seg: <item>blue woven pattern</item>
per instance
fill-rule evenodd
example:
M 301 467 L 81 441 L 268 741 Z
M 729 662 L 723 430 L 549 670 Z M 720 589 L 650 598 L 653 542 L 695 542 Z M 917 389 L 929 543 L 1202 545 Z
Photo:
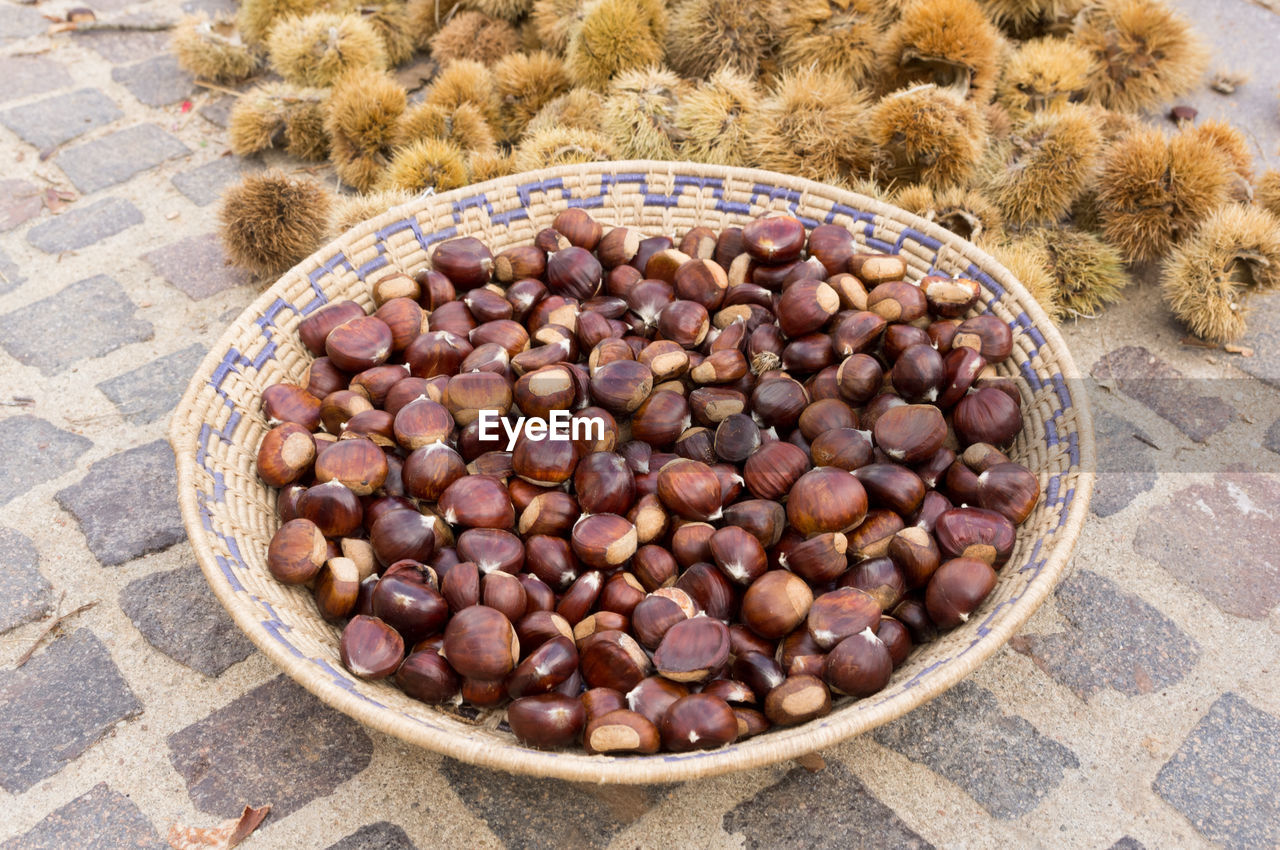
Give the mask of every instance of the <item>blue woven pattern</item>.
M 883 699 L 913 688 L 938 668 L 972 652 L 1045 567 L 1057 537 L 1071 513 L 1081 461 L 1077 409 L 1067 379 L 1056 366 L 1038 365 L 1047 342 L 1021 304 L 986 272 L 931 235 L 870 211 L 783 186 L 760 182 L 729 184 L 726 178 L 626 172 L 571 178 L 559 177 L 500 185 L 496 195 L 461 190 L 443 215 L 407 215 L 322 256 L 293 288 L 298 297 L 275 296 L 251 322 L 257 334 L 221 351 L 203 389 L 208 411 L 195 442 L 195 501 L 218 571 L 231 591 L 252 603 L 259 627 L 290 656 L 305 661 L 335 687 L 370 705 L 393 711 L 410 723 L 448 732 L 476 712 L 425 710 L 385 685 L 360 682 L 341 669 L 334 645 L 322 654 L 311 641 L 297 641 L 295 629 L 271 601 L 254 592 L 246 575 L 262 572 L 261 558 L 246 558 L 245 543 L 224 519 L 232 513 L 243 516 L 245 505 L 270 508 L 270 497 L 258 481 L 252 482 L 260 492 L 247 494 L 227 482 L 231 467 L 226 457 L 258 443 L 257 431 L 250 440 L 245 429 L 263 426 L 256 396 L 267 382 L 258 378 L 287 348 L 297 360 L 296 323 L 331 301 L 339 275 L 368 284 L 390 267 L 404 268 L 393 259 L 406 253 L 392 243 L 407 239 L 428 254 L 434 244 L 462 234 L 493 235 L 503 230 L 536 229 L 549 221 L 549 210 L 571 206 L 608 211 L 620 186 L 628 189 L 625 210 L 638 214 L 691 206 L 745 219 L 769 211 L 790 211 L 812 227 L 824 222 L 845 225 L 869 250 L 912 254 L 911 278 L 932 274 L 964 275 L 982 284 L 984 307 L 1009 323 L 1022 356 L 1016 368 L 1044 426 L 1024 435 L 1018 453 L 1051 458 L 1040 508 L 1050 521 L 1038 523 L 1035 538 L 1022 541 L 1002 575 L 1002 585 L 1012 580 L 1019 590 L 982 610 L 984 616 L 962 628 L 968 642 L 953 643 L 944 655 L 906 669 L 883 693 L 809 724 L 808 729 L 825 727 L 850 711 L 865 711 Z M 718 757 L 723 750 L 649 757 L 670 762 Z M 581 758 L 580 754 L 544 754 L 545 758 Z M 340 297 L 352 297 L 350 287 Z

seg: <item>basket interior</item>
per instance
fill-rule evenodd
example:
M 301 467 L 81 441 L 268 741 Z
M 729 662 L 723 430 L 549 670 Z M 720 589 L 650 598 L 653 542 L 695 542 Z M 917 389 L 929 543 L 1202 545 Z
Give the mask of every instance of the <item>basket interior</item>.
M 216 593 L 241 628 L 286 672 L 330 704 L 375 728 L 463 760 L 502 769 L 569 779 L 618 782 L 672 781 L 751 767 L 811 752 L 899 716 L 967 675 L 1038 607 L 1066 563 L 1085 514 L 1092 483 L 1092 432 L 1087 405 L 1070 356 L 1048 319 L 1007 271 L 969 243 L 921 219 L 863 196 L 773 173 L 677 163 L 634 162 L 569 167 L 525 174 L 415 201 L 356 228 L 286 274 L 241 315 L 207 357 L 192 381 L 172 425 L 184 518 L 201 566 Z M 565 206 L 586 207 L 599 221 L 677 237 L 698 224 L 717 230 L 743 224 L 768 211 L 786 211 L 811 226 L 832 222 L 849 228 L 862 250 L 902 253 L 913 281 L 929 273 L 970 277 L 982 285 L 980 308 L 1010 323 L 1015 355 L 999 368 L 1019 380 L 1026 424 L 1011 453 L 1040 477 L 1043 496 L 1031 517 L 1019 528 L 1017 545 L 991 596 L 967 624 L 914 651 L 885 690 L 865 700 L 844 700 L 825 718 L 712 751 L 613 758 L 536 751 L 520 746 L 492 712 L 429 707 L 404 695 L 392 683 L 359 681 L 344 670 L 337 655 L 338 628 L 320 619 L 308 589 L 278 584 L 265 569 L 266 548 L 277 526 L 274 492 L 253 471 L 257 446 L 268 428 L 258 397 L 273 382 L 300 380 L 312 358 L 295 335 L 300 320 L 334 300 L 353 299 L 370 308 L 369 283 L 391 270 L 413 272 L 426 266 L 432 245 L 455 236 L 476 235 L 495 251 L 528 242 Z

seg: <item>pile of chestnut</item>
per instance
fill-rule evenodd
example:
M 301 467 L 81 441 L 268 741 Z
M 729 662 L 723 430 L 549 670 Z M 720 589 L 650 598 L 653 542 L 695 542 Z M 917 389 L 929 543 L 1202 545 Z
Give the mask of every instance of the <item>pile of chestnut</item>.
M 364 679 L 392 678 L 406 694 L 426 702 L 504 708 L 511 731 L 525 745 L 614 754 L 711 748 L 827 714 L 834 694 L 863 698 L 882 689 L 913 647 L 965 621 L 990 592 L 1040 494 L 1037 477 L 1003 454 L 1022 427 L 1020 392 L 993 369 L 1013 350 L 1010 326 L 992 314 L 971 315 L 980 290 L 974 281 L 934 276 L 908 283 L 902 256 L 859 253 L 848 229 L 775 214 L 719 233 L 696 227 L 677 241 L 624 227 L 604 228 L 582 209 L 568 209 L 530 243 L 494 254 L 475 237 L 436 243 L 427 270 L 383 275 L 371 285 L 375 313 L 350 300 L 326 306 L 300 322 L 301 341 L 317 357 L 299 384 L 277 383 L 262 394 L 270 429 L 260 445 L 258 471 L 278 492 L 280 527 L 269 546 L 267 567 L 281 583 L 310 586 L 320 615 L 343 626 L 339 654 L 348 671 Z M 508 419 L 572 415 L 577 440 L 550 439 L 482 427 L 486 410 Z

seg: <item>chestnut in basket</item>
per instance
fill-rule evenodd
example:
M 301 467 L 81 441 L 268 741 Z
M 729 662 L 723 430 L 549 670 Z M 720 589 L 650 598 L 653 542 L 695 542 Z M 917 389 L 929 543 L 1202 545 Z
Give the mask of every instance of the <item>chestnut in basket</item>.
M 913 647 L 980 612 L 1040 496 L 1040 480 L 1006 453 L 1022 428 L 1022 388 L 999 372 L 1015 343 L 1012 325 L 974 310 L 982 290 L 971 280 L 932 275 L 915 282 L 903 257 L 860 253 L 856 235 L 836 223 L 807 229 L 794 215 L 772 215 L 719 234 L 702 227 L 674 235 L 603 226 L 584 208 L 561 211 L 528 242 L 496 252 L 470 235 L 434 244 L 427 267 L 386 274 L 371 283 L 372 316 L 356 301 L 339 302 L 302 319 L 298 334 L 315 361 L 262 394 L 267 430 L 256 457 L 260 478 L 279 492 L 280 527 L 267 549 L 267 568 L 281 583 L 311 587 L 320 617 L 342 626 L 339 650 L 345 668 L 362 679 L 388 678 L 422 702 L 501 712 L 522 745 L 618 755 L 715 747 L 824 716 L 838 699 L 867 697 L 883 688 Z

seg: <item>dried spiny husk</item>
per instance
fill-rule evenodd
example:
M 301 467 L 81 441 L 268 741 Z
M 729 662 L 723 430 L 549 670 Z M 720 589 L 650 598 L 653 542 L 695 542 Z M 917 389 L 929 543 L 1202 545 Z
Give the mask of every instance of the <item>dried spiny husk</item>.
M 526 134 L 514 151 L 513 158 L 517 171 L 524 171 L 557 165 L 605 161 L 617 158 L 616 150 L 611 139 L 603 134 L 577 128 L 553 126 Z
M 1004 141 L 1009 138 L 1013 130 L 1013 119 L 1006 108 L 998 102 L 994 101 L 983 105 L 981 111 L 987 130 L 988 144 Z
M 502 18 L 514 23 L 530 12 L 533 6 L 532 0 L 466 0 L 466 5 L 492 17 Z
M 539 50 L 531 53 L 514 53 L 506 56 L 493 66 L 493 74 L 496 91 L 502 105 L 500 124 L 497 129 L 505 141 L 516 141 L 535 115 L 548 103 L 569 90 L 570 82 L 566 68 L 560 58 L 546 51 Z
M 1232 167 L 1236 176 L 1230 191 L 1234 200 L 1246 202 L 1252 199 L 1253 157 L 1248 141 L 1240 130 L 1225 121 L 1217 119 L 1209 119 L 1197 125 L 1183 129 L 1183 133 L 1213 146 L 1226 156 Z
M 326 7 L 329 0 L 243 0 L 236 15 L 236 23 L 241 37 L 249 44 L 260 45 L 265 42 L 272 27 L 279 19 L 289 16 L 302 16 Z
M 1280 287 L 1280 219 L 1258 207 L 1229 204 L 1214 210 L 1193 237 L 1173 251 L 1165 263 L 1161 277 L 1162 294 L 1175 316 L 1197 336 L 1208 341 L 1222 343 L 1238 340 L 1245 333 L 1249 296 L 1256 292 L 1273 291 Z
M 800 0 L 786 5 L 779 31 L 778 61 L 782 67 L 812 67 L 844 74 L 853 83 L 860 86 L 871 83 L 878 69 L 877 54 L 885 32 L 893 21 L 884 4 L 875 0 Z
M 884 188 L 871 177 L 852 177 L 848 178 L 842 178 L 832 184 L 852 192 L 866 196 L 879 201 L 888 201 L 889 197 Z
M 684 135 L 675 122 L 680 101 L 687 92 L 689 86 L 668 68 L 656 66 L 651 68 L 624 72 L 616 77 L 611 84 L 602 110 L 601 121 L 603 132 L 612 137 L 619 154 L 625 158 L 674 160 Z
M 781 74 L 760 106 L 750 131 L 749 149 L 752 162 L 759 167 L 796 175 L 824 182 L 868 175 L 871 169 L 872 152 L 865 134 L 869 104 L 866 94 L 848 83 L 843 76 L 813 69 L 795 69 Z
M 408 108 L 399 119 L 394 140 L 395 147 L 405 146 L 422 139 L 438 139 L 447 141 L 463 152 L 490 151 L 495 148 L 496 142 L 492 131 L 480 110 L 473 104 L 464 102 L 452 109 L 432 103 L 420 103 Z
M 1055 322 L 1061 316 L 1061 306 L 1057 300 L 1057 291 L 1048 269 L 1050 260 L 1042 245 L 1027 239 L 1020 238 L 1007 242 L 984 246 L 993 257 L 1010 271 Z
M 541 44 L 548 50 L 557 54 L 564 54 L 567 49 L 570 34 L 581 22 L 585 13 L 583 0 L 535 0 L 530 17 L 532 24 Z
M 460 4 L 458 0 L 408 0 L 405 8 L 407 17 L 408 33 L 418 49 L 427 49 L 431 39 L 450 18 Z
M 1280 171 L 1272 169 L 1265 171 L 1254 188 L 1254 202 L 1260 207 L 1267 210 L 1275 216 L 1280 217 Z
M 954 88 L 926 84 L 898 91 L 885 96 L 871 111 L 869 118 L 871 140 L 875 147 L 877 177 L 883 181 L 921 182 L 936 188 L 966 184 L 973 175 L 987 142 L 985 123 L 979 107 Z
M 562 95 L 555 98 L 543 107 L 526 126 L 524 136 L 559 127 L 573 128 L 597 132 L 601 131 L 601 114 L 604 98 L 601 93 L 593 89 L 576 87 Z
M 171 46 L 179 65 L 197 77 L 217 82 L 234 82 L 246 79 L 255 73 L 260 63 L 259 57 L 242 41 L 232 21 L 222 18 L 211 19 L 203 13 L 184 17 L 173 30 Z
M 594 0 L 585 8 L 582 22 L 571 31 L 566 50 L 566 66 L 574 84 L 604 91 L 613 77 L 624 71 L 647 67 L 663 60 L 662 36 L 659 31 L 665 32 L 665 20 L 654 17 L 661 12 L 631 0 Z
M 455 60 L 445 65 L 437 74 L 425 94 L 424 102 L 437 105 L 451 111 L 463 103 L 470 103 L 479 109 L 491 127 L 496 126 L 500 118 L 500 104 L 491 70 L 481 63 L 473 60 Z
M 921 184 L 912 184 L 901 187 L 893 196 L 893 204 L 934 222 L 965 239 L 980 244 L 1003 238 L 1003 220 L 999 209 L 985 196 L 977 190 L 959 187 L 951 187 L 935 191 L 928 186 Z
M 468 182 L 463 152 L 451 142 L 437 138 L 421 138 L 394 151 L 390 163 L 380 179 L 378 188 L 383 191 L 397 189 L 417 193 L 430 189 L 437 191 L 445 191 L 464 185 Z
M 752 77 L 759 73 L 763 61 L 775 50 L 775 22 L 785 13 L 778 0 L 765 0 L 755 3 L 745 3 L 740 0 L 679 0 L 673 6 L 666 46 L 667 61 L 680 75 L 704 79 L 726 65 Z
M 247 269 L 259 276 L 271 276 L 290 268 L 322 246 L 326 237 L 332 202 L 329 192 L 313 178 L 291 176 L 277 170 L 249 176 L 225 193 L 219 213 L 222 240 L 229 258 L 234 265 Z
M 357 6 L 356 10 L 378 35 L 382 40 L 388 63 L 392 66 L 398 66 L 412 58 L 416 48 L 411 20 L 405 4 L 401 2 L 388 2 L 381 4 L 369 4 Z
M 466 164 L 470 183 L 476 183 L 507 176 L 516 172 L 515 163 L 511 154 L 502 153 L 495 150 L 486 152 L 473 152 L 467 158 Z
M 414 197 L 413 193 L 400 189 L 393 189 L 363 194 L 339 197 L 335 203 L 329 231 L 335 236 L 339 235 L 367 220 L 382 214 L 392 208 L 411 201 Z
M 1103 235 L 1129 261 L 1149 260 L 1162 256 L 1178 241 L 1190 235 L 1210 212 L 1228 200 L 1230 187 L 1234 173 L 1224 155 L 1208 142 L 1180 134 L 1169 141 L 1158 129 L 1132 131 L 1109 148 L 1100 173 L 1097 206 Z
M 1208 53 L 1193 31 L 1189 21 L 1159 0 L 1104 0 L 1083 10 L 1078 17 L 1072 39 L 1091 53 L 1096 63 L 1092 71 L 1087 92 L 1090 101 L 1114 109 L 1133 112 L 1154 108 L 1193 87 L 1207 67 Z
M 1016 38 L 1027 39 L 1044 35 L 1065 35 L 1070 32 L 1075 17 L 1087 0 L 980 0 L 988 15 L 997 25 Z
M 1023 44 L 1011 53 L 997 88 L 997 97 L 1014 118 L 1021 120 L 1032 114 L 1066 104 L 1082 101 L 1095 63 L 1091 54 L 1073 41 L 1055 38 L 1040 38 Z
M 881 60 L 885 78 L 882 88 L 888 90 L 920 83 L 928 83 L 957 88 L 979 102 L 987 102 L 994 96 L 1005 42 L 974 0 L 914 0 L 903 8 L 901 20 L 890 29 L 884 42 Z
M 396 136 L 398 122 L 406 107 L 406 91 L 386 74 L 369 68 L 356 68 L 344 74 L 335 85 L 326 106 L 325 126 L 330 138 L 333 163 L 340 179 L 360 191 L 367 191 L 375 186 L 390 160 Z
M 429 41 L 431 53 L 438 62 L 444 63 L 454 60 L 473 60 L 490 67 L 503 57 L 516 51 L 520 46 L 520 37 L 514 27 L 506 20 L 489 16 L 475 11 L 463 11 L 455 14 Z
M 750 132 L 763 95 L 752 77 L 730 68 L 722 68 L 682 97 L 675 121 L 683 134 L 682 155 L 691 161 L 734 166 L 744 166 L 749 164 Z
M 325 12 L 318 12 L 300 18 L 293 16 L 280 19 L 273 27 L 268 37 L 267 46 L 272 68 L 288 81 L 303 85 L 319 87 L 331 86 L 346 71 L 353 68 L 384 69 L 388 63 L 382 40 L 370 24 L 356 14 L 342 15 Z
M 232 108 L 228 123 L 228 140 L 233 153 L 243 156 L 280 146 L 295 156 L 310 160 L 322 160 L 328 155 L 328 139 L 323 127 L 323 109 L 328 93 L 323 89 L 303 88 L 282 82 L 266 83 L 249 90 L 238 98 Z
M 1102 140 L 1089 111 L 1079 107 L 1063 106 L 1050 112 L 1037 113 L 1021 124 L 1007 142 L 994 147 L 998 152 L 985 163 L 984 191 L 1001 210 L 1006 220 L 1017 226 L 1058 221 L 1068 213 L 1072 203 L 1090 183 L 1097 169 L 1102 151 Z
M 1068 226 L 1052 228 L 1037 228 L 1028 232 L 1023 241 L 1037 246 L 1047 259 L 1046 270 L 1051 277 L 1056 294 L 1055 300 L 1064 316 L 1094 317 L 1105 306 L 1119 301 L 1129 278 L 1119 252 L 1096 235 Z

